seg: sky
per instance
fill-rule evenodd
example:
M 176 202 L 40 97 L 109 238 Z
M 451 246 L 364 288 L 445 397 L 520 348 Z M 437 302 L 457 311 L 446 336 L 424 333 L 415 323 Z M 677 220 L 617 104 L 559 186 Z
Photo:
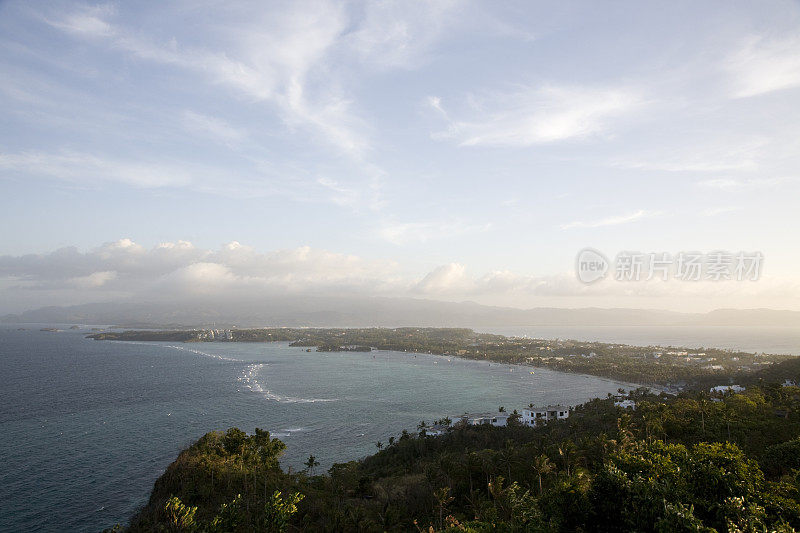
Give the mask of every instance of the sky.
M 800 188 L 800 3 L 795 1 L 559 2 L 336 2 L 158 1 L 97 3 L 5 0 L 0 7 L 0 312 L 15 312 L 40 306 L 149 298 L 169 287 L 184 293 L 229 291 L 352 294 L 425 298 L 524 307 L 637 307 L 699 311 L 723 307 L 800 309 L 798 236 Z M 589 285 L 576 279 L 576 255 L 589 246 L 613 260 L 619 253 L 743 252 L 763 255 L 759 279 L 617 281 L 612 275 Z

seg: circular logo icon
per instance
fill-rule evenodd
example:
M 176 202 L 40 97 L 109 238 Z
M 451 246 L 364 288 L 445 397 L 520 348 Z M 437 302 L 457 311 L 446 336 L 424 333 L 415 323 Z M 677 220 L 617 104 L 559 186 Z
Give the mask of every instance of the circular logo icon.
M 579 281 L 587 284 L 595 282 L 605 277 L 609 269 L 609 263 L 606 257 L 598 251 L 592 248 L 585 248 L 578 253 L 576 260 L 576 275 Z

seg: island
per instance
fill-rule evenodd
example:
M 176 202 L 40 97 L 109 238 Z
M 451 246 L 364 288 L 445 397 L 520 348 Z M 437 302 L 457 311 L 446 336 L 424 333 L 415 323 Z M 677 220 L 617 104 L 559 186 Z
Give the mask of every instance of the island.
M 464 328 L 408 328 L 288 328 L 230 329 L 203 328 L 182 330 L 131 330 L 94 333 L 87 336 L 96 340 L 192 342 L 290 342 L 292 346 L 311 348 L 321 351 L 355 351 L 386 350 L 437 355 L 547 368 L 558 371 L 588 374 L 627 382 L 656 386 L 675 392 L 687 387 L 706 388 L 718 384 L 751 383 L 767 374 L 771 379 L 790 378 L 800 360 L 792 355 L 750 353 L 741 351 L 706 348 L 643 346 L 570 340 L 553 340 L 480 333 Z

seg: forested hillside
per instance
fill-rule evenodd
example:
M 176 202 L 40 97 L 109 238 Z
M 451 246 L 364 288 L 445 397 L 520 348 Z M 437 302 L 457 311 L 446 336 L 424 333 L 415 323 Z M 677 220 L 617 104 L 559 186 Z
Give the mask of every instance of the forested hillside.
M 387 438 L 374 456 L 332 467 L 328 473 L 318 474 L 313 456 L 303 472 L 284 473 L 277 464 L 284 444 L 258 429 L 251 437 L 237 429 L 210 433 L 182 453 L 155 485 L 149 504 L 133 519 L 129 531 L 405 531 L 417 529 L 427 531 L 793 531 L 800 527 L 800 388 L 760 383 L 742 393 L 716 397 L 703 393 L 684 393 L 679 397 L 655 396 L 642 389 L 629 393 L 638 406 L 635 410 L 615 408 L 612 399 L 599 399 L 575 408 L 569 419 L 538 427 L 456 427 L 440 438 L 404 432 Z

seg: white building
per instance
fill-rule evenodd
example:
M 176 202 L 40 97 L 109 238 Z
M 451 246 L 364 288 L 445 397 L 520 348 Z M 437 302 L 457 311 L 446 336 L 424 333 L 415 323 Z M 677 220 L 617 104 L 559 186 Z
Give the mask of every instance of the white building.
M 445 434 L 448 430 L 448 426 L 442 425 L 434 425 L 430 426 L 423 426 L 420 431 L 424 431 L 427 436 L 441 436 Z
M 523 408 L 522 413 L 521 422 L 526 425 L 533 426 L 539 425 L 551 420 L 557 420 L 569 418 L 569 407 L 560 405 L 551 406 L 553 405 L 541 408 Z
M 745 391 L 745 388 L 739 385 L 721 385 L 710 388 L 710 393 L 723 393 L 730 392 L 737 393 Z
M 462 421 L 469 425 L 490 425 L 500 427 L 506 426 L 511 413 L 503 412 L 498 412 L 496 413 L 470 414 L 465 414 L 454 418 L 455 423 L 456 422 Z
M 619 407 L 625 409 L 636 409 L 636 402 L 633 400 L 629 399 L 626 399 L 622 400 L 618 400 L 614 402 L 615 407 Z

